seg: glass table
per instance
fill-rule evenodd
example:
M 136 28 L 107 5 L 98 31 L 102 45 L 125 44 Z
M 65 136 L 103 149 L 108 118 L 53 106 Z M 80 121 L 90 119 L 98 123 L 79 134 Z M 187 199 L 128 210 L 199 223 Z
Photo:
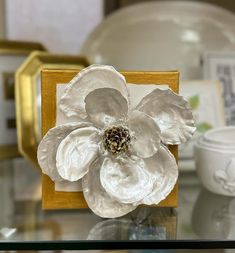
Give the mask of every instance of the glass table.
M 124 217 L 115 219 L 103 219 L 95 215 L 89 210 L 80 210 L 42 211 L 40 199 L 40 176 L 39 172 L 30 167 L 22 158 L 11 160 L 0 161 L 0 188 L 1 192 L 0 209 L 0 250 L 65 250 L 138 249 L 198 249 L 235 248 L 235 198 L 221 196 L 213 194 L 202 188 L 195 172 L 196 171 L 180 172 L 179 181 L 179 207 L 175 209 L 171 208 L 158 208 L 142 206 Z

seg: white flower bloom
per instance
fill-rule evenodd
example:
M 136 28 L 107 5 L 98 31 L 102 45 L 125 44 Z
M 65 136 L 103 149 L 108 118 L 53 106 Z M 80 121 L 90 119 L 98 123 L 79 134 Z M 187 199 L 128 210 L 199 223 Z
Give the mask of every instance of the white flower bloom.
M 43 172 L 55 181 L 67 180 L 72 182 L 82 179 L 83 192 L 89 207 L 99 216 L 112 218 L 121 216 L 133 210 L 140 204 L 157 204 L 164 199 L 172 190 L 178 178 L 178 169 L 175 159 L 168 149 L 164 144 L 179 144 L 188 140 L 195 130 L 193 117 L 188 104 L 186 100 L 169 89 L 165 90 L 157 88 L 142 99 L 133 111 L 130 106 L 129 96 L 125 78 L 111 66 L 92 65 L 79 73 L 70 83 L 67 87 L 59 102 L 59 107 L 71 123 L 71 116 L 76 122 L 57 126 L 49 130 L 41 142 L 38 149 L 38 160 Z

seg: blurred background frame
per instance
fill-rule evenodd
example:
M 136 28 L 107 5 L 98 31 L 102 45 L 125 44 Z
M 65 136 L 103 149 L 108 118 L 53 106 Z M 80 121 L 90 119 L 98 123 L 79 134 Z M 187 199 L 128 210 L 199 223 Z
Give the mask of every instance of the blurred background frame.
M 0 105 L 0 159 L 4 159 L 19 156 L 19 153 L 17 147 L 16 131 L 15 114 L 15 97 L 14 93 L 15 85 L 15 72 L 27 56 L 34 50 L 40 50 L 44 51 L 46 49 L 39 43 L 24 42 L 14 41 L 0 41 L 0 64 L 1 86 L 0 98 L 1 96 Z

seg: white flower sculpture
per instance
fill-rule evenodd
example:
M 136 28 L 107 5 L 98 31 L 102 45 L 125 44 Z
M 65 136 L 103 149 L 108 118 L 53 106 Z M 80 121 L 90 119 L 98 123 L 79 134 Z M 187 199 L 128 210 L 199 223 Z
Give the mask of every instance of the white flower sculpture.
M 111 66 L 92 65 L 79 73 L 68 85 L 59 102 L 59 108 L 68 119 L 68 123 L 51 128 L 41 141 L 38 150 L 38 160 L 43 172 L 49 176 L 53 181 L 69 181 L 73 182 L 82 179 L 83 193 L 88 205 L 93 212 L 102 217 L 114 218 L 129 213 L 141 204 L 153 205 L 165 199 L 172 190 L 178 178 L 178 168 L 174 157 L 164 144 L 179 144 L 188 140 L 195 130 L 193 117 L 187 101 L 169 89 L 165 90 L 157 88 L 143 98 L 135 108 L 131 108 L 125 78 Z

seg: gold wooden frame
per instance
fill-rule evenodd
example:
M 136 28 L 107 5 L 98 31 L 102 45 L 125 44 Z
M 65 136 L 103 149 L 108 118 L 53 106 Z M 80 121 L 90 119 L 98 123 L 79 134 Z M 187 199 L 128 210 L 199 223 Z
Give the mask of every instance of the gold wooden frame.
M 5 54 L 22 55 L 26 55 L 26 56 L 30 53 L 35 50 L 40 51 L 46 51 L 46 49 L 42 44 L 35 42 L 14 41 L 3 40 L 0 40 L 0 54 Z
M 78 56 L 60 55 L 43 52 L 38 52 L 36 51 L 30 54 L 30 55 L 21 66 L 16 73 L 16 88 L 15 86 L 16 106 L 17 130 L 18 146 L 19 152 L 28 160 L 32 163 L 34 167 L 38 168 L 37 156 L 38 136 L 41 131 L 38 126 L 38 117 L 42 117 L 38 114 L 36 101 L 37 97 L 36 91 L 37 87 L 36 78 L 40 75 L 42 68 L 54 68 L 59 69 L 63 68 L 70 69 L 81 69 L 89 65 L 88 61 L 84 57 Z
M 80 70 L 70 70 L 66 69 L 62 70 L 54 70 L 44 69 L 42 72 L 42 132 L 44 136 L 49 129 L 55 126 L 56 120 L 56 86 L 58 83 L 65 84 L 69 82 Z M 82 192 L 56 192 L 54 188 L 54 182 L 47 176 L 43 173 L 42 180 L 42 203 L 43 209 L 75 209 L 88 208 Z M 177 71 L 163 72 L 137 72 L 133 71 L 131 72 L 121 72 L 129 83 L 140 84 L 150 84 L 169 85 L 170 88 L 177 93 L 179 89 L 179 74 Z M 173 190 L 166 199 L 161 202 L 158 206 L 167 207 L 176 207 L 178 203 L 178 185 L 177 183 Z M 170 150 L 178 161 L 178 146 L 170 146 Z
M 46 50 L 43 45 L 39 44 L 41 43 L 28 42 L 16 41 L 0 40 L 0 55 L 4 55 L 19 56 L 19 55 L 26 56 L 30 54 L 33 50 L 37 50 L 44 51 Z M 20 156 L 20 154 L 18 150 L 17 144 L 15 145 L 8 145 L 0 146 L 0 160 L 2 159 L 6 159 L 15 157 Z

